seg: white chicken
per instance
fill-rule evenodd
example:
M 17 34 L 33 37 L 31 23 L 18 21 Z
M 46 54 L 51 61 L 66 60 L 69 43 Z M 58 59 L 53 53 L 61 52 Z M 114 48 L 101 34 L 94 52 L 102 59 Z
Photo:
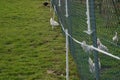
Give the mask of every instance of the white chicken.
M 95 64 L 91 58 L 89 56 L 88 64 L 89 62 L 89 71 L 92 73 L 96 72 L 95 71 Z
M 52 18 L 50 18 L 50 23 L 52 27 L 52 29 L 60 24 Z
M 105 51 L 109 52 L 108 51 L 108 48 L 104 45 L 102 44 L 99 38 L 97 40 L 98 49 Z
M 91 73 L 95 73 L 95 64 L 91 58 L 89 57 L 88 61 L 89 65 L 89 69 Z M 98 59 L 99 63 L 98 61 L 99 69 L 100 71 L 101 68 L 101 64 L 100 59 Z
M 118 41 L 118 36 L 117 32 L 115 32 L 115 36 L 111 39 L 113 39 L 113 42 L 117 43 Z
M 85 52 L 91 53 L 93 50 L 91 47 L 86 45 L 86 41 L 83 41 L 81 46 Z

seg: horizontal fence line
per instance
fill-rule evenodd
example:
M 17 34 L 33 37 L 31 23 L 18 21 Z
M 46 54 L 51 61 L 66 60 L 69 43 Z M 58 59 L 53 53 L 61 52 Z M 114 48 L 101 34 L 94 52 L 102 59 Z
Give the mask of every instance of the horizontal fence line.
M 85 44 L 87 45 L 84 45 L 85 46 L 89 47 L 93 49 L 106 55 L 116 59 L 119 60 L 120 60 L 120 57 L 116 56 L 112 54 L 99 49 L 93 46 L 89 45 Z M 82 43 L 84 42 L 81 42 L 72 37 L 68 32 L 66 35 L 68 35 L 72 40 L 81 45 L 82 45 L 84 44 Z M 60 20 L 61 19 L 59 19 L 62 29 L 64 32 L 65 33 L 65 29 L 62 24 Z

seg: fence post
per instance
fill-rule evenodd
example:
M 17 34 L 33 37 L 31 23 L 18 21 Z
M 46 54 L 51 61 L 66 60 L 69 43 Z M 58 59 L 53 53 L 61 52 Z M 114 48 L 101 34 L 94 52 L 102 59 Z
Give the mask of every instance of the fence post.
M 65 8 L 66 12 L 65 16 L 68 17 L 69 16 L 68 13 L 68 0 L 65 0 Z
M 91 23 L 91 27 L 93 32 L 92 35 L 93 46 L 96 47 L 97 47 L 97 42 L 96 29 L 96 23 L 95 10 L 95 0 L 89 0 L 90 4 L 90 9 Z M 94 55 L 95 69 L 95 76 L 96 80 L 100 80 L 99 68 L 98 57 L 98 52 L 96 51 L 94 51 Z
M 68 52 L 69 48 L 68 50 L 68 44 L 69 46 L 68 41 L 68 30 L 66 28 L 65 32 L 66 36 L 66 80 L 69 80 L 69 63 Z

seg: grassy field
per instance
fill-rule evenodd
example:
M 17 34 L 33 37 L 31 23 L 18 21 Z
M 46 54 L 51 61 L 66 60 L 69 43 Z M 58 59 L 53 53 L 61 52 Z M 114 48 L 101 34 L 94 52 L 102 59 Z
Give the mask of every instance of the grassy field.
M 0 0 L 0 80 L 65 80 L 65 40 L 62 34 L 60 27 L 56 28 L 53 31 L 49 23 L 50 13 L 48 7 L 44 7 L 42 4 L 44 0 Z M 73 62 L 72 58 L 70 56 L 70 79 L 73 80 L 79 80 L 77 74 L 76 66 Z

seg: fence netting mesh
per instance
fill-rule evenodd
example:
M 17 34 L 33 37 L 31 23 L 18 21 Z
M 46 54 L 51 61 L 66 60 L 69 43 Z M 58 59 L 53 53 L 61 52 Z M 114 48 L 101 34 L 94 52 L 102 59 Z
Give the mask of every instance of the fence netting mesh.
M 113 38 L 116 34 L 117 32 L 117 37 L 119 38 L 120 32 L 120 0 L 93 0 L 94 1 L 94 6 L 95 16 L 96 30 L 97 34 L 96 35 L 99 39 L 102 44 L 107 47 L 108 50 L 103 50 L 117 56 L 120 56 L 120 42 L 119 40 L 116 42 L 113 41 Z M 61 25 L 64 29 L 68 29 L 68 32 L 72 37 L 81 42 L 86 42 L 86 44 L 93 45 L 93 42 L 92 35 L 86 34 L 88 33 L 84 32 L 88 30 L 87 17 L 86 13 L 87 9 L 86 4 L 87 6 L 87 0 L 55 0 L 51 0 L 52 6 L 53 7 L 56 14 Z M 90 58 L 94 63 L 94 55 L 92 49 L 91 51 L 87 51 L 83 49 L 83 46 L 77 43 L 70 37 L 69 38 L 69 46 L 71 53 L 72 56 L 76 64 L 78 69 L 78 73 L 80 78 L 80 80 L 95 80 L 96 78 L 96 74 L 100 76 L 99 80 L 120 80 L 120 61 L 118 60 L 103 54 L 98 52 L 99 55 L 98 60 L 101 66 L 99 66 L 99 74 L 97 74 L 94 70 L 94 68 L 92 72 L 90 68 L 91 68 L 89 61 Z M 66 17 L 66 6 L 67 4 L 68 13 L 68 17 Z M 89 2 L 89 7 L 91 7 L 90 2 L 91 0 L 88 0 Z M 94 31 L 94 29 L 92 30 L 91 28 L 91 31 Z M 64 31 L 63 32 L 65 35 Z M 91 19 L 91 16 L 90 17 Z

